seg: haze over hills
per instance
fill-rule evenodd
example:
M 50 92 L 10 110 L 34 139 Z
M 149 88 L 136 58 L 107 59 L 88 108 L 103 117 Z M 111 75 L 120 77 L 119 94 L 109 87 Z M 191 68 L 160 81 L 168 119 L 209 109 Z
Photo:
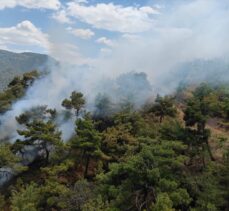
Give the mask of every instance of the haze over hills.
M 174 69 L 169 72 L 173 74 L 162 75 L 164 77 L 159 79 L 168 85 L 176 87 L 179 83 L 184 82 L 190 84 L 194 83 L 209 82 L 225 82 L 229 81 L 229 62 L 224 59 L 216 59 L 212 60 L 195 60 L 191 62 L 187 62 L 182 64 L 178 66 Z M 56 61 L 49 56 L 45 54 L 34 53 L 30 52 L 17 53 L 4 50 L 0 50 L 0 90 L 4 89 L 12 79 L 16 76 L 21 75 L 26 72 L 36 69 L 40 71 L 47 70 L 49 64 Z M 170 84 L 173 83 L 174 85 Z
M 162 89 L 165 90 L 165 93 L 168 93 L 175 89 L 179 86 L 183 84 L 196 85 L 205 82 L 213 84 L 211 85 L 224 84 L 229 82 L 229 61 L 223 58 L 218 58 L 216 59 L 206 60 L 202 59 L 194 60 L 190 62 L 181 63 L 174 68 L 169 71 L 168 74 L 163 74 L 159 79 L 161 85 L 162 83 Z
M 221 59 L 217 58 L 219 59 L 205 60 L 194 60 L 193 62 L 189 62 L 185 63 L 178 68 L 178 69 L 174 71 L 176 72 L 175 77 L 179 79 L 179 74 L 180 75 L 183 82 L 191 84 L 194 82 L 195 83 L 207 82 L 214 83 L 221 83 L 228 82 L 229 80 L 229 62 L 225 59 Z
M 0 50 L 0 90 L 4 89 L 11 80 L 16 76 L 35 69 L 42 70 L 46 69 L 50 57 L 44 54 L 32 53 L 28 52 L 22 53 L 16 53 L 4 50 Z

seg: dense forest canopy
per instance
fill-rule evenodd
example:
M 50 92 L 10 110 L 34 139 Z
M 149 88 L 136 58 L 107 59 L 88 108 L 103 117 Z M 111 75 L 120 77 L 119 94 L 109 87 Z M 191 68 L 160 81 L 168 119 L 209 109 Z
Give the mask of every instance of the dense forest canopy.
M 59 111 L 54 108 L 49 108 L 45 105 L 38 105 L 26 111 L 15 118 L 19 127 L 17 140 L 5 140 L 1 142 L 0 153 L 1 190 L 0 201 L 1 210 L 25 211 L 46 210 L 99 210 L 147 210 L 151 211 L 194 210 L 228 210 L 229 165 L 229 83 L 220 84 L 203 83 L 194 86 L 188 85 L 179 86 L 176 92 L 170 95 L 163 96 L 159 94 L 149 101 L 144 102 L 140 108 L 135 106 L 127 94 L 126 99 L 116 103 L 107 94 L 101 93 L 95 98 L 95 109 L 91 112 L 86 108 L 87 101 L 83 93 L 76 90 L 71 93 L 61 102 L 62 108 L 61 115 L 64 115 L 66 120 L 73 119 L 75 130 L 70 139 L 64 141 L 61 136 L 62 132 L 58 126 Z M 7 89 L 0 94 L 2 114 L 11 108 L 12 103 L 24 95 L 25 91 L 39 75 L 34 71 L 12 80 Z M 145 87 L 148 92 L 151 87 L 143 85 L 145 76 L 141 73 L 132 76 L 141 78 L 139 85 Z M 132 80 L 124 76 L 119 78 L 125 84 Z M 4 180 L 8 174 L 9 178 Z
M 229 0 L 63 0 L 0 0 L 0 211 L 229 211 Z

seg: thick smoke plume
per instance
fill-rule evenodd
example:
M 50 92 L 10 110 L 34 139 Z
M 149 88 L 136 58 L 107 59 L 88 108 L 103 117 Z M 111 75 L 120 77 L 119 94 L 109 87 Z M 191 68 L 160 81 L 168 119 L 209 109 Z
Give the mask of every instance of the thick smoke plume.
M 0 138 L 16 136 L 16 131 L 17 127 L 15 117 L 24 111 L 34 106 L 41 105 L 48 105 L 48 107 L 62 110 L 61 103 L 64 98 L 68 97 L 73 90 L 82 91 L 86 97 L 88 109 L 93 110 L 93 105 L 96 95 L 106 90 L 113 101 L 118 101 L 120 97 L 117 90 L 127 87 L 132 90 L 138 99 L 135 103 L 139 104 L 151 96 L 155 95 L 159 92 L 165 94 L 172 93 L 181 81 L 188 81 L 188 83 L 206 81 L 212 75 L 216 76 L 219 72 L 223 77 L 224 82 L 229 82 L 229 14 L 229 0 L 191 0 L 189 1 L 173 1 L 161 6 L 160 15 L 156 16 L 151 30 L 143 34 L 126 34 L 114 41 L 112 48 L 103 51 L 93 58 L 86 58 L 80 54 L 77 48 L 72 47 L 72 43 L 67 39 L 63 31 L 60 33 L 50 32 L 50 55 L 59 60 L 60 65 L 56 66 L 50 66 L 50 74 L 34 83 L 24 98 L 14 104 L 12 110 L 0 117 L 1 122 L 0 131 Z M 129 86 L 128 83 L 139 83 L 138 77 L 133 77 L 131 81 L 118 79 L 131 72 L 146 73 L 151 86 L 147 88 L 147 92 L 140 92 L 136 93 L 135 86 Z M 69 126 L 71 122 L 65 122 L 60 119 L 60 126 L 63 131 L 66 140 L 73 131 L 73 128 Z M 212 68 L 212 61 L 217 61 L 217 65 Z M 145 85 L 140 88 L 145 90 Z

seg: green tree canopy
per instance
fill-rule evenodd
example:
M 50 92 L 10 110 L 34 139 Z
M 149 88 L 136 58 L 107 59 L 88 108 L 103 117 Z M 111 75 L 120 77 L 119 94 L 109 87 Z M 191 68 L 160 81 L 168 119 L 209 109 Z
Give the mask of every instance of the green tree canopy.
M 82 155 L 82 159 L 85 160 L 85 169 L 84 176 L 86 177 L 88 173 L 88 169 L 90 162 L 91 158 L 101 157 L 103 153 L 102 154 L 101 147 L 101 135 L 95 128 L 95 124 L 89 114 L 85 114 L 84 119 L 77 119 L 76 124 L 76 136 L 72 139 L 71 146 L 74 149 L 78 149 L 81 151 Z
M 76 110 L 76 115 L 78 116 L 80 111 L 85 105 L 86 102 L 82 93 L 80 92 L 73 91 L 71 94 L 70 99 L 64 99 L 62 103 L 62 106 L 69 110 L 74 109 Z
M 28 123 L 25 130 L 18 130 L 18 134 L 25 137 L 25 139 L 20 141 L 25 145 L 30 145 L 39 146 L 40 148 L 45 150 L 46 156 L 46 161 L 48 164 L 49 159 L 49 155 L 52 148 L 56 148 L 64 146 L 63 145 L 63 143 L 61 139 L 61 132 L 57 130 L 55 125 L 50 121 L 46 122 L 40 121 L 36 121 L 36 120 L 31 123 Z
M 176 109 L 174 105 L 173 98 L 168 96 L 162 97 L 159 95 L 157 95 L 155 102 L 149 110 L 149 112 L 151 112 L 155 114 L 155 115 L 159 117 L 160 122 L 162 122 L 163 118 L 166 116 L 175 117 L 176 113 L 177 113 Z
M 171 201 L 172 201 L 174 207 L 187 206 L 190 202 L 190 197 L 185 188 L 183 188 L 178 178 L 182 176 L 182 171 L 186 157 L 181 154 L 186 147 L 182 143 L 174 141 L 149 140 L 150 145 L 143 144 L 139 153 L 128 157 L 125 161 L 119 163 L 111 164 L 109 173 L 100 174 L 98 178 L 101 185 L 100 193 L 103 193 L 104 199 L 112 202 L 113 206 L 117 207 L 121 210 L 131 209 L 132 210 L 139 210 L 148 209 L 156 203 L 157 197 L 159 193 L 167 192 Z

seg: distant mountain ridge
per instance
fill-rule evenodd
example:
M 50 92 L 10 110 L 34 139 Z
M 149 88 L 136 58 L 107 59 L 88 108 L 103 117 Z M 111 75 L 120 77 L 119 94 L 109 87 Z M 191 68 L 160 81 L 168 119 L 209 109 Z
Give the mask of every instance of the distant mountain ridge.
M 175 75 L 173 75 L 177 78 L 179 78 L 184 82 L 189 84 L 196 83 L 206 82 L 213 83 L 228 83 L 229 81 L 229 61 L 225 59 L 217 58 L 219 59 L 205 60 L 196 60 L 182 64 L 176 71 Z
M 215 58 L 217 59 L 206 60 L 202 59 L 196 60 L 194 60 L 190 62 L 186 62 L 179 64 L 173 69 L 170 70 L 169 74 L 165 75 L 162 75 L 159 79 L 160 83 L 162 84 L 164 93 L 169 93 L 172 91 L 170 90 L 175 90 L 178 86 L 187 85 L 197 85 L 201 83 L 205 82 L 209 83 L 213 85 L 217 85 L 222 84 L 229 83 L 229 61 L 228 59 L 220 58 Z
M 55 61 L 47 55 L 43 54 L 33 53 L 28 52 L 22 53 L 16 53 L 4 50 L 0 50 L 0 90 L 4 89 L 13 78 L 18 75 L 21 75 L 26 72 L 36 69 L 40 71 L 44 70 L 48 68 L 48 63 L 51 61 Z

